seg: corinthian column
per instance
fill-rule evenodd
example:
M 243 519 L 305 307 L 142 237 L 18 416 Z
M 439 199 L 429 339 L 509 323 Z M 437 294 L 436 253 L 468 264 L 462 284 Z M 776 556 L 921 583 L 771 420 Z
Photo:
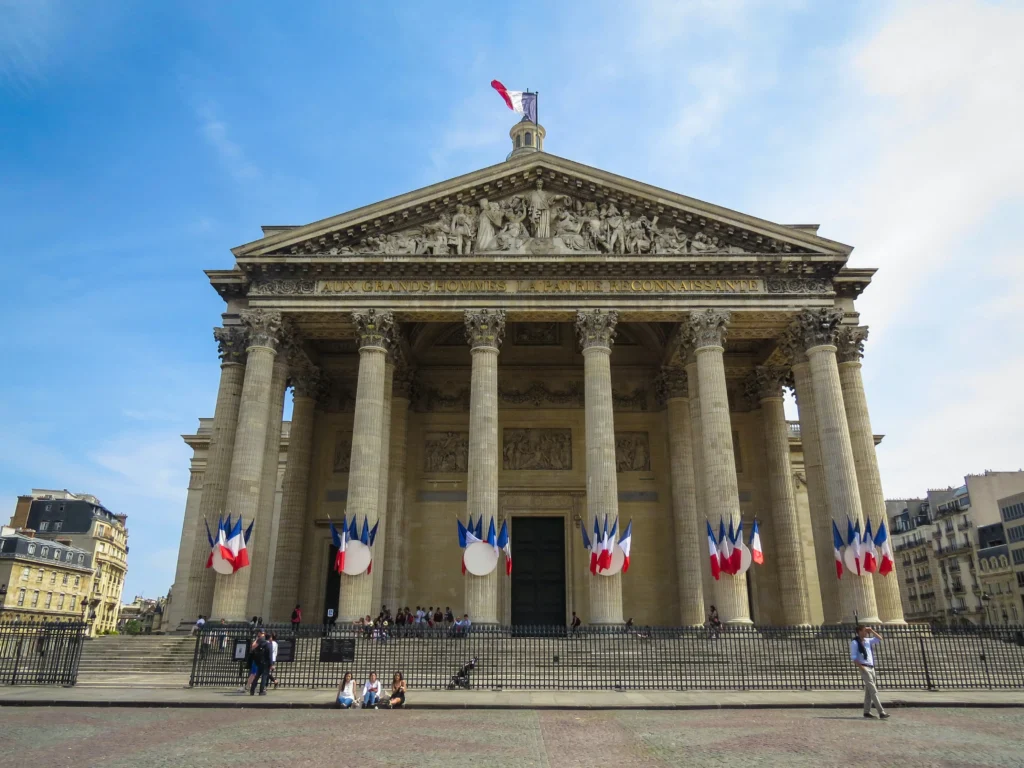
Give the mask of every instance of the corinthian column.
M 287 621 L 292 610 L 298 602 L 299 580 L 303 556 L 303 535 L 306 528 L 306 514 L 316 403 L 321 384 L 320 370 L 305 360 L 300 358 L 292 365 L 291 382 L 293 389 L 293 405 L 288 452 L 282 486 L 282 500 L 276 551 L 270 615 L 273 621 Z
M 216 403 L 201 497 L 196 518 L 191 520 L 186 518 L 182 536 L 182 543 L 189 539 L 188 558 L 187 564 L 180 561 L 175 583 L 182 585 L 174 594 L 174 602 L 179 604 L 176 620 L 194 622 L 199 614 L 210 616 L 214 585 L 214 570 L 204 568 L 210 552 L 204 520 L 210 523 L 214 530 L 219 516 L 223 513 L 233 452 L 245 371 L 247 335 L 244 326 L 214 328 L 214 337 L 218 344 L 221 363 L 221 376 Z
M 798 407 L 800 434 L 816 564 L 823 611 L 823 619 L 826 624 L 840 623 L 842 619 L 838 582 L 836 578 L 833 551 L 832 518 L 826 493 L 813 391 L 809 365 L 801 337 L 791 329 L 783 337 L 782 344 L 790 358 L 793 377 L 793 388 Z
M 378 515 L 379 480 L 383 432 L 384 388 L 386 373 L 386 359 L 394 324 L 392 313 L 371 309 L 364 312 L 352 312 L 352 318 L 356 328 L 360 356 L 354 417 L 346 515 L 368 520 L 371 529 L 376 522 Z M 371 614 L 373 591 L 373 576 L 364 573 L 356 576 L 342 575 L 339 608 L 339 622 L 350 622 Z
M 271 379 L 271 401 L 269 406 L 264 455 L 264 460 L 253 534 L 249 548 L 251 569 L 246 615 L 269 616 L 270 604 L 270 585 L 267 579 L 271 555 L 270 548 L 278 478 L 283 409 L 289 365 L 286 354 L 278 354 L 274 361 Z
M 373 593 L 372 604 L 375 613 L 381 602 L 384 574 L 384 565 L 386 557 L 386 535 L 390 520 L 388 501 L 390 466 L 392 411 L 392 393 L 395 367 L 393 354 L 386 357 L 382 419 L 382 434 L 380 468 L 378 483 L 378 528 L 373 549 L 372 573 L 373 583 Z M 390 609 L 395 607 L 389 604 Z
M 698 519 L 703 516 L 707 516 L 706 497 L 704 485 L 703 442 L 701 424 L 699 386 L 696 357 L 689 348 L 685 360 L 685 369 L 688 385 L 691 440 L 696 506 Z M 704 601 L 709 604 L 714 600 L 716 582 L 711 575 L 710 566 L 705 564 L 701 568 L 701 582 Z
M 498 356 L 505 329 L 505 312 L 501 310 L 466 310 L 465 315 L 466 336 L 471 347 L 472 364 L 471 372 L 467 496 L 467 509 L 475 517 L 481 516 L 486 530 L 488 520 L 493 519 L 497 525 L 498 501 L 498 389 L 497 374 Z M 471 620 L 480 623 L 497 623 L 497 568 L 485 577 L 466 574 L 466 600 Z
M 699 525 L 694 470 L 689 392 L 686 372 L 679 368 L 663 368 L 660 382 L 667 409 L 672 499 L 676 553 L 680 615 L 682 626 L 698 626 L 704 623 L 704 601 L 702 583 L 702 568 L 707 556 L 701 557 L 701 543 L 705 534 Z
M 810 369 L 828 505 L 834 521 L 845 537 L 848 520 L 863 527 L 864 523 L 853 452 L 836 357 L 836 336 L 844 314 L 841 308 L 831 307 L 804 311 L 797 316 L 796 323 L 807 353 Z M 878 622 L 873 586 L 870 578 L 849 575 L 839 582 L 843 621 Z
M 261 479 L 265 458 L 266 439 L 269 423 L 273 371 L 282 325 L 282 313 L 274 311 L 246 310 L 241 313 L 242 320 L 249 330 L 246 367 L 239 410 L 235 441 L 224 512 L 237 519 L 240 515 L 251 520 L 258 507 Z M 229 575 L 216 575 L 212 613 L 216 617 L 236 621 L 245 620 L 251 567 L 247 567 Z
M 391 607 L 404 603 L 404 583 L 402 565 L 407 556 L 404 537 L 405 513 L 404 509 L 408 416 L 411 398 L 412 372 L 408 366 L 396 367 L 393 380 L 391 411 L 391 445 L 388 475 L 388 523 L 385 535 L 385 548 L 382 560 L 384 576 L 382 590 L 382 602 Z
M 861 370 L 864 343 L 868 335 L 868 328 L 845 326 L 840 328 L 837 342 L 838 365 L 846 416 L 849 428 L 863 515 L 871 520 L 872 530 L 875 534 L 886 517 L 885 503 L 872 429 L 868 411 Z M 879 617 L 884 623 L 905 624 L 898 580 L 893 572 L 886 576 L 874 574 L 872 578 Z
M 732 432 L 724 366 L 724 347 L 727 325 L 732 315 L 727 311 L 709 309 L 692 313 L 689 319 L 689 330 L 696 361 L 700 401 L 705 502 L 708 516 L 711 520 L 723 520 L 737 528 L 741 519 Z M 736 624 L 750 624 L 746 577 L 744 573 L 736 576 L 725 575 L 716 583 L 717 607 L 723 622 Z
M 589 310 L 577 312 L 576 326 L 584 359 L 586 458 L 588 529 L 593 529 L 592 520 L 596 519 L 601 527 L 606 519 L 609 525 L 618 517 L 618 501 L 610 357 L 618 316 L 616 311 Z M 620 624 L 623 620 L 621 582 L 621 574 L 606 576 L 596 574 L 589 577 L 590 616 L 589 624 Z
M 800 538 L 795 495 L 790 458 L 788 429 L 783 406 L 783 384 L 789 374 L 788 369 L 777 366 L 760 366 L 755 368 L 749 383 L 750 392 L 761 406 L 773 528 L 784 623 L 788 625 L 811 625 L 810 602 L 802 546 Z

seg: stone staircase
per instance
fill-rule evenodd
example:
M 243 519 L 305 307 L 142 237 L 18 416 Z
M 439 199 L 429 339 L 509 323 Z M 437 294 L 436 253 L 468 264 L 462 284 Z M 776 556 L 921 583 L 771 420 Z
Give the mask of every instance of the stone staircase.
M 162 687 L 187 685 L 195 647 L 195 638 L 177 635 L 143 635 L 139 636 L 117 635 L 88 639 L 84 643 L 80 661 L 78 684 L 111 686 L 142 685 L 149 687 Z

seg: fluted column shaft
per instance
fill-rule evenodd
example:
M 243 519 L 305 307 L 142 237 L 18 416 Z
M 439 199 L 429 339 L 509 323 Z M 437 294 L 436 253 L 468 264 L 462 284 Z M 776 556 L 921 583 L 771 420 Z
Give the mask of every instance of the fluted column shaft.
M 382 559 L 384 576 L 381 601 L 393 610 L 404 600 L 403 563 L 408 554 L 404 535 L 405 517 L 405 483 L 408 418 L 410 403 L 409 381 L 407 376 L 396 376 L 391 405 L 390 449 L 388 479 L 387 524 L 384 555 Z
M 848 520 L 863 529 L 864 523 L 852 446 L 842 393 L 834 343 L 842 313 L 838 308 L 823 311 L 807 310 L 800 316 L 805 324 L 804 337 L 811 375 L 827 496 L 831 514 L 841 532 L 845 531 Z M 871 578 L 850 574 L 840 581 L 840 596 L 844 621 L 879 622 Z
M 707 519 L 706 495 L 704 485 L 703 456 L 703 442 L 700 415 L 699 385 L 696 358 L 691 354 L 687 359 L 685 367 L 688 385 L 691 438 L 696 505 L 698 520 L 703 517 Z M 716 598 L 716 583 L 711 574 L 710 565 L 706 563 L 701 567 L 701 581 L 705 610 L 708 610 Z
M 615 442 L 610 357 L 617 319 L 616 312 L 588 311 L 577 315 L 577 329 L 580 337 L 584 362 L 586 470 L 588 518 L 588 528 L 593 529 L 593 520 L 597 520 L 601 529 L 607 519 L 609 527 L 618 517 L 617 469 L 615 459 Z M 589 624 L 618 624 L 623 622 L 621 574 L 607 576 L 598 574 L 589 576 Z
M 761 366 L 755 369 L 753 382 L 762 412 L 766 462 L 777 562 L 777 568 L 783 620 L 786 625 L 811 625 L 810 602 L 802 544 L 800 537 L 790 458 L 788 427 L 783 406 L 782 385 L 788 370 L 772 366 Z
M 823 612 L 823 619 L 826 624 L 833 624 L 842 622 L 842 611 L 839 593 L 839 584 L 835 574 L 835 563 L 833 549 L 832 516 L 828 505 L 814 402 L 814 393 L 811 384 L 809 365 L 804 355 L 801 362 L 795 362 L 792 366 L 795 393 L 797 402 L 809 508 L 814 540 L 814 548 Z
M 386 361 L 385 370 L 382 418 L 382 435 L 380 469 L 378 484 L 378 528 L 373 549 L 372 573 L 373 585 L 373 594 L 372 603 L 375 613 L 381 602 L 386 556 L 387 531 L 390 523 L 390 516 L 388 508 L 388 497 L 390 472 L 392 392 L 395 366 L 390 356 Z M 386 603 L 391 610 L 397 610 L 393 604 Z
M 306 513 L 312 452 L 314 423 L 320 372 L 308 365 L 299 371 L 293 373 L 293 404 L 288 451 L 282 486 L 282 501 L 276 550 L 270 615 L 273 621 L 283 622 L 289 620 L 293 608 L 298 602 L 300 572 L 303 560 L 303 540 L 306 527 Z
M 389 313 L 379 313 L 371 310 L 366 313 L 352 313 L 360 339 L 359 362 L 346 512 L 347 517 L 355 515 L 360 522 L 365 519 L 371 529 L 378 518 L 379 484 L 383 429 L 384 386 L 386 374 L 386 357 L 393 319 Z M 372 614 L 373 578 L 365 573 L 353 576 L 342 574 L 338 616 L 341 623 L 349 622 Z
M 721 519 L 737 528 L 741 519 L 737 476 L 724 364 L 725 330 L 731 315 L 726 311 L 706 310 L 691 314 L 690 322 L 693 349 L 696 357 L 700 400 L 705 500 L 709 519 L 717 521 Z M 750 618 L 746 574 L 733 576 L 725 575 L 716 583 L 717 607 L 721 618 L 725 623 L 740 624 L 752 623 Z
M 211 532 L 215 535 L 217 521 L 224 510 L 233 453 L 245 371 L 246 332 L 242 327 L 216 328 L 214 334 L 218 342 L 223 360 L 201 497 L 196 518 L 190 526 L 188 520 L 182 537 L 192 536 L 190 560 L 184 582 L 177 578 L 175 583 L 184 585 L 174 596 L 174 602 L 180 601 L 177 616 L 178 620 L 194 622 L 199 614 L 209 616 L 212 605 L 215 572 L 205 567 L 210 551 L 206 530 L 206 522 L 210 525 Z
M 841 328 L 839 339 L 839 372 L 845 409 L 850 435 L 863 514 L 871 521 L 873 533 L 877 533 L 882 522 L 887 520 L 884 497 L 874 440 L 863 383 L 861 362 L 862 346 L 867 337 L 867 328 L 861 327 Z M 905 624 L 898 582 L 894 571 L 885 576 L 875 573 L 872 578 L 876 603 L 880 620 L 892 624 Z
M 281 325 L 281 313 L 247 310 L 242 313 L 243 322 L 249 327 L 249 345 L 230 474 L 224 511 L 235 519 L 242 515 L 244 529 L 257 510 L 265 455 L 267 431 L 269 424 L 273 371 Z M 245 620 L 252 567 L 243 567 L 230 575 L 216 575 L 212 613 L 213 617 L 236 621 Z
M 253 534 L 249 544 L 250 565 L 251 569 L 247 610 L 245 614 L 269 617 L 270 603 L 270 585 L 267 580 L 271 554 L 270 547 L 278 478 L 283 409 L 288 372 L 288 362 L 284 354 L 279 354 L 274 361 L 271 383 L 271 401 L 269 406 L 263 468 Z
M 681 625 L 686 626 L 698 626 L 704 623 L 704 602 L 701 570 L 707 558 L 701 556 L 701 544 L 705 533 L 699 524 L 696 495 L 691 428 L 690 404 L 685 376 L 681 371 L 666 372 L 667 388 L 667 412 L 674 528 L 676 542 L 678 589 Z

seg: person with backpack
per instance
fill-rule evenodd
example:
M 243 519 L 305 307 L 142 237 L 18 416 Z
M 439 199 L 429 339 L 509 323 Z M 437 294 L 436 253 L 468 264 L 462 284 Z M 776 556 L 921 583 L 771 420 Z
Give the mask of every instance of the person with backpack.
M 850 657 L 852 662 L 857 665 L 860 671 L 865 690 L 863 717 L 873 719 L 871 709 L 872 705 L 877 709 L 879 719 L 883 720 L 889 718 L 889 714 L 885 710 L 878 696 L 875 677 L 874 649 L 881 640 L 881 635 L 872 628 L 865 626 L 857 626 L 855 638 L 850 642 Z
M 252 671 L 249 695 L 255 695 L 258 680 L 260 684 L 259 696 L 266 695 L 266 689 L 268 681 L 271 662 L 271 646 L 268 642 L 264 631 L 260 630 L 252 650 Z
M 291 623 L 293 630 L 297 630 L 300 626 L 302 618 L 301 609 L 301 605 L 297 604 L 292 612 L 291 617 Z

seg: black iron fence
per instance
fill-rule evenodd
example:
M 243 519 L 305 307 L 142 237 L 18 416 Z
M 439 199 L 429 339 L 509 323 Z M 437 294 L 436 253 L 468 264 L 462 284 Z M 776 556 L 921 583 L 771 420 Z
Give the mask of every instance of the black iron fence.
M 59 622 L 2 622 L 0 626 L 0 685 L 74 685 L 77 680 L 79 663 L 86 627 L 83 623 Z
M 576 631 L 564 627 L 474 626 L 465 635 L 450 628 L 409 628 L 387 632 L 352 627 L 268 625 L 265 631 L 276 633 L 279 646 L 275 675 L 280 686 L 309 688 L 336 687 L 344 672 L 351 671 L 361 681 L 373 670 L 386 682 L 399 670 L 411 687 L 425 689 L 465 688 L 484 689 L 671 689 L 853 689 L 861 686 L 860 677 L 849 656 L 854 627 L 725 627 L 720 633 L 704 628 L 667 628 L 583 627 Z M 912 626 L 882 629 L 884 639 L 876 651 L 876 672 L 882 686 L 892 689 L 1010 688 L 1024 686 L 1024 628 L 1007 626 L 945 629 Z M 197 637 L 190 686 L 238 686 L 246 680 L 251 666 L 247 650 L 253 635 L 248 626 L 208 628 Z M 472 663 L 465 678 L 458 673 Z

